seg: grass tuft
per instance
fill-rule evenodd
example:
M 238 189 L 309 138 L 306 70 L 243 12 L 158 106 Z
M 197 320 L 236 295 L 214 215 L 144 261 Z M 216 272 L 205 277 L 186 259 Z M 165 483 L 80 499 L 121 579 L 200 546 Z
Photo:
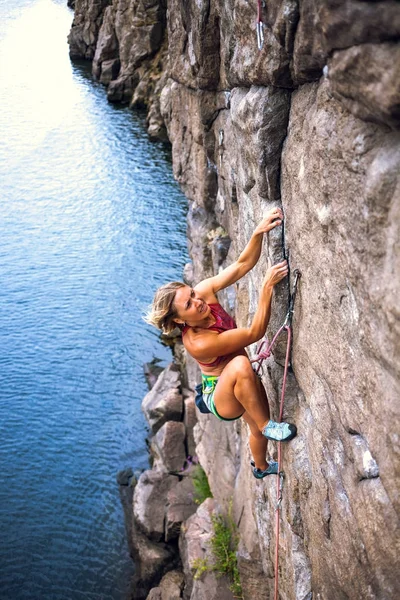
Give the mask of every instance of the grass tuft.
M 229 587 L 235 598 L 242 599 L 243 596 L 236 556 L 239 538 L 236 525 L 232 516 L 232 507 L 230 507 L 228 514 L 226 518 L 218 514 L 212 516 L 214 534 L 211 540 L 211 548 L 214 560 L 212 565 L 205 559 L 198 559 L 194 561 L 193 566 L 196 570 L 194 578 L 199 579 L 205 571 L 214 571 L 220 576 L 225 575 L 232 581 Z
M 200 464 L 199 464 L 194 467 L 191 475 L 195 492 L 194 493 L 194 499 L 195 503 L 200 505 L 202 503 L 208 498 L 213 498 L 207 477 L 207 476 Z

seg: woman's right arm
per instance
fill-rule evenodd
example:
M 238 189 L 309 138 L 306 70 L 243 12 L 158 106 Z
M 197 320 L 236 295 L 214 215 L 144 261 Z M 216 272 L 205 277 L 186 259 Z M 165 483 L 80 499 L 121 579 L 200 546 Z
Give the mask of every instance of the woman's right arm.
M 251 324 L 248 328 L 241 328 L 229 330 L 218 334 L 212 331 L 201 330 L 196 333 L 192 330 L 191 335 L 186 334 L 185 339 L 185 345 L 190 354 L 196 359 L 202 361 L 206 361 L 211 357 L 219 356 L 234 353 L 259 340 L 264 334 L 269 322 L 271 311 L 272 294 L 274 286 L 288 274 L 288 266 L 286 260 L 269 268 L 264 279 L 260 294 L 259 303 Z

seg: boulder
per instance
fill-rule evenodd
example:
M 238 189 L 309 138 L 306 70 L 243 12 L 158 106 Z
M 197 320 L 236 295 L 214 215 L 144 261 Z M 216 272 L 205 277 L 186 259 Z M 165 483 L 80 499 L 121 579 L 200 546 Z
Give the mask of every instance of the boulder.
M 177 366 L 172 363 L 159 375 L 157 382 L 144 398 L 142 402 L 142 409 L 153 433 L 157 433 L 164 423 L 168 421 L 181 421 L 183 410 L 183 401 L 180 389 L 180 374 Z
M 183 422 L 169 421 L 165 423 L 154 437 L 151 444 L 152 451 L 161 458 L 162 463 L 167 471 L 178 472 L 183 469 L 186 458 L 185 440 L 186 436 L 186 430 Z
M 181 600 L 184 586 L 184 576 L 182 572 L 177 570 L 173 571 L 170 571 L 164 575 L 158 587 L 152 589 L 149 594 L 146 600 Z
M 194 500 L 194 490 L 192 478 L 189 475 L 184 477 L 180 482 L 175 485 L 168 491 L 165 524 L 165 541 L 167 542 L 178 537 L 179 535 L 182 522 L 189 518 L 197 509 L 197 505 Z
M 148 470 L 143 472 L 139 478 L 134 492 L 133 501 L 133 507 L 134 521 L 139 529 L 149 538 L 156 541 L 164 540 L 165 522 L 165 515 L 167 500 L 167 495 L 171 487 L 175 486 L 177 482 L 177 478 L 162 471 L 158 470 Z
M 234 596 L 231 590 L 229 589 L 230 583 L 226 576 L 219 576 L 213 572 L 206 572 L 201 578 L 194 581 L 192 592 L 190 596 L 190 600 L 234 600 Z
M 144 363 L 143 368 L 146 380 L 149 390 L 153 388 L 164 369 L 158 364 L 160 360 L 154 357 L 149 363 Z
M 146 599 L 147 600 L 162 600 L 161 592 L 161 588 L 160 587 L 156 587 L 151 589 Z
M 164 573 L 178 567 L 179 559 L 176 554 L 175 548 L 163 543 L 156 543 L 150 540 L 140 531 L 135 527 L 132 534 L 134 550 L 135 572 L 132 583 L 133 593 L 132 597 L 136 600 L 144 600 L 147 596 L 154 583 L 160 580 Z
M 131 468 L 127 468 L 117 473 L 117 481 L 121 503 L 123 508 L 125 528 L 127 536 L 129 549 L 131 556 L 133 556 L 134 550 L 132 544 L 133 513 L 132 509 L 134 489 L 137 483 L 137 480 Z

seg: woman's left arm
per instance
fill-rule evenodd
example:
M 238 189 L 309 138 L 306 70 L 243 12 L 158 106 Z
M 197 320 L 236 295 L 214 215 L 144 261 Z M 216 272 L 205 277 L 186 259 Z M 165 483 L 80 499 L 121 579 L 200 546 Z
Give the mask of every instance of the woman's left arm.
M 283 215 L 281 209 L 276 207 L 270 211 L 255 229 L 248 243 L 236 261 L 217 275 L 203 281 L 196 286 L 196 290 L 202 293 L 210 292 L 214 294 L 239 280 L 253 268 L 259 259 L 261 252 L 263 239 L 263 235 L 282 223 Z

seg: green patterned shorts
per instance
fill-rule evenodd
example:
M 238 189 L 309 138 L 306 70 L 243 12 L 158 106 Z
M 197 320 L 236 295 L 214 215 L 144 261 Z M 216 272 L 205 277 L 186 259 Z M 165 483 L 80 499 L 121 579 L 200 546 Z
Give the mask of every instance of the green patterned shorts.
M 233 418 L 225 418 L 219 415 L 215 406 L 214 399 L 214 395 L 216 386 L 218 382 L 218 376 L 211 376 L 202 374 L 202 387 L 203 399 L 207 407 L 214 416 L 221 420 L 226 421 L 233 421 L 238 419 L 242 417 L 241 416 Z

